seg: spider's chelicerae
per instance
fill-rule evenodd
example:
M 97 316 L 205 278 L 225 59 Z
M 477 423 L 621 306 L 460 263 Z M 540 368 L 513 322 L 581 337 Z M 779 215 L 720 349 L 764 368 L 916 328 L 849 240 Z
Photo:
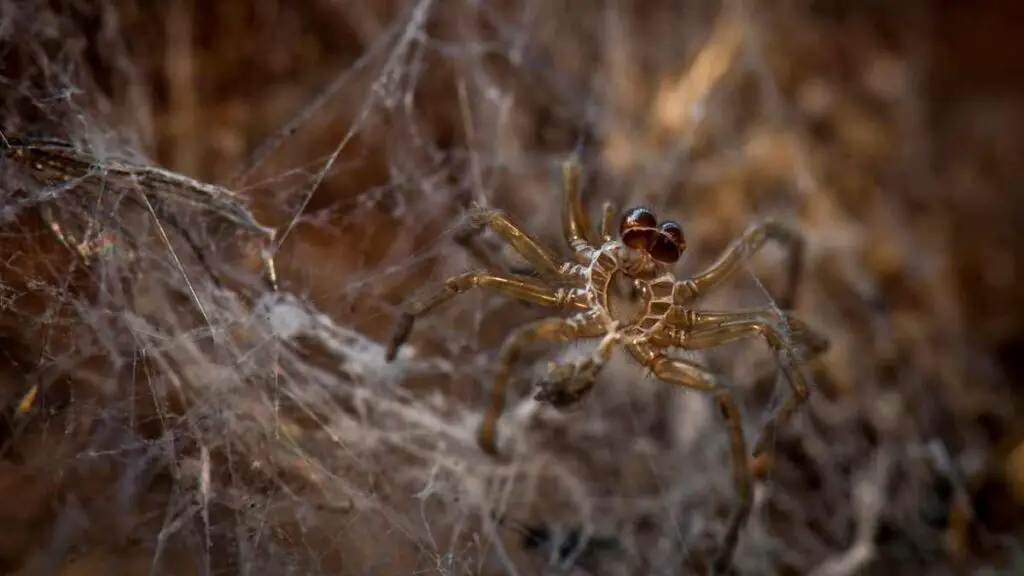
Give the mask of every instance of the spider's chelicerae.
M 594 246 L 585 238 L 589 227 L 581 199 L 581 167 L 574 159 L 563 165 L 563 233 L 575 260 L 561 263 L 555 254 L 514 223 L 502 211 L 478 207 L 471 209 L 469 226 L 479 229 L 488 226 L 504 239 L 535 269 L 532 275 L 490 271 L 472 271 L 448 279 L 442 288 L 413 302 L 400 319 L 386 354 L 390 361 L 410 334 L 415 318 L 473 287 L 484 287 L 529 302 L 574 312 L 567 317 L 553 316 L 519 327 L 507 338 L 499 353 L 489 403 L 478 432 L 478 443 L 485 452 L 497 457 L 496 427 L 505 405 L 506 389 L 514 363 L 526 346 L 542 341 L 560 343 L 589 338 L 603 338 L 594 356 L 554 366 L 535 397 L 560 407 L 579 401 L 591 388 L 616 345 L 664 382 L 712 393 L 728 426 L 738 506 L 732 515 L 715 565 L 719 571 L 727 568 L 752 503 L 752 480 L 738 405 L 720 376 L 695 363 L 666 355 L 666 349 L 704 349 L 759 335 L 773 349 L 793 392 L 773 413 L 754 444 L 753 457 L 762 453 L 773 436 L 808 397 L 808 386 L 798 367 L 797 355 L 787 336 L 797 333 L 811 354 L 820 354 L 828 342 L 800 321 L 773 308 L 732 311 L 698 311 L 690 306 L 734 273 L 771 239 L 789 251 L 788 288 L 778 301 L 780 309 L 791 309 L 801 269 L 802 241 L 797 233 L 775 220 L 756 222 L 731 244 L 711 266 L 691 278 L 679 279 L 670 270 L 686 248 L 682 227 L 673 221 L 658 222 L 654 214 L 641 206 L 627 210 L 620 220 L 617 237 L 613 231 L 614 209 L 606 202 L 600 231 L 602 244 Z M 623 297 L 614 289 L 616 281 L 624 277 L 631 281 L 635 297 Z

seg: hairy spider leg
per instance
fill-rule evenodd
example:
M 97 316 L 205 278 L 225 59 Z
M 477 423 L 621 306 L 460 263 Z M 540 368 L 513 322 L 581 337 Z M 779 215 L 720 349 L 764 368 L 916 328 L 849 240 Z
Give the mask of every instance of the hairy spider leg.
M 470 213 L 470 225 L 457 233 L 453 239 L 486 267 L 525 275 L 535 272 L 548 277 L 557 277 L 558 269 L 555 256 L 501 212 L 480 207 L 473 207 Z M 566 162 L 563 168 L 563 191 L 566 203 L 563 214 L 564 235 L 580 263 L 587 264 L 593 249 L 586 241 L 585 237 L 589 224 L 582 204 L 581 193 L 581 169 L 574 158 Z M 507 240 L 533 267 L 528 269 L 511 267 L 477 241 L 477 232 L 488 225 Z M 605 202 L 601 232 L 603 243 L 612 240 L 614 232 L 614 208 L 611 202 Z
M 532 265 L 540 276 L 551 279 L 558 279 L 562 278 L 559 261 L 553 253 L 542 245 L 532 236 L 526 232 L 503 211 L 479 206 L 470 207 L 468 218 L 470 228 L 479 230 L 484 227 L 489 227 L 502 237 L 525 259 Z
M 612 202 L 606 201 L 603 205 L 602 218 L 600 231 L 602 243 L 606 243 L 612 241 L 616 232 L 615 227 L 615 219 L 616 211 Z
M 769 219 L 752 224 L 736 239 L 729 245 L 715 262 L 703 272 L 693 277 L 690 281 L 695 292 L 693 298 L 704 294 L 734 274 L 742 264 L 759 252 L 769 240 L 776 242 L 788 252 L 787 286 L 783 294 L 777 301 L 781 310 L 790 310 L 794 308 L 803 265 L 804 242 L 799 233 L 791 228 L 777 221 Z
M 453 234 L 453 241 L 464 250 L 479 264 L 488 270 L 515 273 L 521 273 L 518 271 L 514 271 L 503 259 L 500 254 L 493 247 L 486 244 L 480 238 L 480 229 L 464 225 Z
M 498 456 L 496 437 L 497 425 L 505 407 L 507 387 L 512 369 L 526 347 L 540 341 L 563 343 L 578 339 L 605 336 L 607 328 L 601 315 L 596 311 L 586 311 L 567 318 L 551 317 L 521 326 L 510 334 L 502 346 L 496 362 L 488 404 L 478 431 L 477 440 L 480 447 L 484 452 L 494 457 Z
M 485 243 L 480 236 L 480 228 L 473 228 L 465 226 L 453 235 L 454 242 L 467 252 L 477 263 L 489 270 L 523 276 L 531 276 L 536 275 L 536 268 L 530 265 L 517 265 L 512 263 L 507 259 L 506 255 L 494 246 Z
M 582 167 L 578 160 L 575 156 L 564 162 L 562 168 L 563 210 L 562 220 L 563 234 L 577 261 L 581 264 L 589 264 L 595 250 L 586 239 L 590 224 L 582 200 Z
M 470 212 L 470 225 L 455 234 L 454 240 L 486 267 L 522 275 L 536 273 L 551 278 L 558 276 L 558 267 L 555 256 L 501 212 L 480 207 L 473 207 Z M 574 253 L 575 259 L 582 264 L 589 264 L 594 248 L 585 240 L 589 224 L 582 201 L 582 169 L 575 157 L 564 163 L 562 171 L 564 200 L 563 215 L 563 234 Z M 477 240 L 477 233 L 488 224 L 503 237 L 531 264 L 532 268 L 513 267 L 500 259 L 493 251 L 486 248 Z M 602 243 L 614 240 L 615 228 L 615 210 L 612 202 L 604 202 L 600 232 Z
M 739 408 L 729 388 L 721 382 L 722 377 L 686 360 L 667 357 L 651 346 L 639 343 L 627 343 L 626 348 L 638 362 L 652 370 L 655 377 L 670 384 L 713 394 L 728 429 L 734 485 L 739 501 L 729 520 L 722 544 L 714 561 L 714 573 L 724 573 L 730 565 L 740 532 L 750 514 L 753 498 L 753 487 L 752 474 L 748 466 L 746 447 Z
M 472 271 L 448 278 L 440 288 L 414 301 L 400 317 L 386 351 L 386 358 L 388 362 L 394 359 L 398 349 L 408 338 L 411 332 L 416 318 L 425 314 L 458 295 L 476 287 L 484 287 L 517 299 L 550 307 L 558 307 L 562 306 L 582 309 L 586 309 L 586 302 L 575 292 L 568 289 L 553 289 L 535 279 L 504 274 L 478 271 Z
M 792 391 L 791 395 L 777 408 L 764 426 L 754 446 L 752 454 L 756 459 L 765 449 L 767 444 L 809 397 L 809 389 L 794 348 L 776 325 L 775 316 L 771 308 L 736 312 L 711 312 L 703 311 L 694 313 L 692 329 L 678 342 L 678 347 L 690 349 L 704 349 L 728 344 L 743 339 L 759 336 L 763 338 L 774 352 Z M 811 342 L 815 352 L 824 351 L 821 346 L 825 339 L 817 335 L 804 323 L 792 318 L 788 323 L 799 330 L 804 338 Z
M 516 266 L 511 264 L 492 248 L 483 244 L 480 240 L 479 235 L 480 227 L 466 226 L 454 235 L 454 241 L 469 253 L 476 260 L 488 269 L 499 270 L 518 275 L 531 275 L 537 272 L 534 266 Z M 615 205 L 607 200 L 603 205 L 603 211 L 600 230 L 600 237 L 602 244 L 614 240 L 616 232 L 616 212 Z

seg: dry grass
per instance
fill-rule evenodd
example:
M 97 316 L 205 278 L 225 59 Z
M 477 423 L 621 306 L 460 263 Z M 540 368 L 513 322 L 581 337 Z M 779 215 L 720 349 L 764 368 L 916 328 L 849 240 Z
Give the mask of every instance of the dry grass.
M 981 566 L 1017 570 L 1024 490 L 1024 429 L 1017 420 L 1024 319 L 1020 303 L 1024 210 L 1018 202 L 1024 116 L 1011 20 L 986 1 L 955 9 L 938 0 L 903 3 L 776 2 L 603 3 L 587 8 L 564 2 L 191 2 L 0 2 L 3 135 L 36 134 L 76 141 L 101 165 L 121 156 L 237 190 L 261 222 L 277 228 L 280 293 L 266 291 L 257 254 L 262 239 L 239 233 L 213 211 L 179 206 L 148 212 L 159 191 L 109 178 L 54 193 L 31 163 L 3 159 L 2 387 L 5 420 L 0 447 L 0 572 L 20 574 L 413 574 L 537 574 L 565 566 L 573 574 L 695 574 L 724 525 L 731 494 L 725 437 L 706 399 L 659 386 L 630 363 L 616 361 L 589 399 L 565 415 L 527 401 L 530 378 L 552 358 L 581 350 L 539 350 L 523 364 L 502 429 L 512 463 L 492 463 L 471 442 L 496 348 L 511 328 L 544 312 L 484 294 L 465 296 L 420 324 L 398 362 L 385 364 L 382 347 L 397 309 L 417 289 L 471 264 L 450 240 L 460 213 L 471 200 L 505 208 L 552 246 L 559 246 L 556 167 L 583 133 L 592 138 L 586 203 L 596 213 L 602 199 L 645 204 L 684 224 L 691 247 L 683 271 L 703 265 L 752 219 L 771 213 L 799 225 L 809 240 L 807 278 L 796 313 L 829 336 L 834 348 L 811 368 L 816 386 L 811 404 L 778 442 L 773 472 L 759 487 L 753 519 L 741 540 L 736 571 L 746 574 L 962 573 Z M 729 376 L 743 399 L 750 436 L 779 392 L 769 355 L 757 342 L 710 353 L 705 361 Z M 769 304 L 781 278 L 775 253 L 767 252 L 708 306 Z M 83 262 L 48 230 L 47 208 L 71 231 L 100 221 L 117 248 Z M 581 546 L 566 556 L 526 530 L 579 537 Z

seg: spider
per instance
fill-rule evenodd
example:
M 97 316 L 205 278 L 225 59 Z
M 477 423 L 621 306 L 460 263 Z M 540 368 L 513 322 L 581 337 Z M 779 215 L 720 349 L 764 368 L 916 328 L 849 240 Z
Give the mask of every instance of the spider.
M 568 317 L 552 316 L 521 326 L 508 336 L 499 352 L 488 404 L 476 437 L 481 450 L 497 458 L 496 434 L 513 365 L 527 346 L 544 341 L 555 343 L 594 338 L 602 338 L 595 355 L 552 367 L 535 398 L 561 408 L 581 400 L 592 388 L 601 369 L 617 345 L 663 382 L 712 394 L 728 427 L 735 490 L 739 501 L 730 518 L 714 567 L 720 573 L 729 567 L 740 530 L 745 524 L 752 505 L 752 478 L 738 405 L 722 377 L 695 363 L 666 355 L 667 349 L 707 349 L 754 336 L 762 337 L 773 351 L 793 392 L 771 415 L 754 444 L 753 457 L 759 456 L 773 437 L 807 399 L 809 390 L 788 334 L 810 344 L 810 354 L 818 355 L 828 347 L 828 341 L 799 320 L 770 307 L 737 311 L 698 311 L 690 306 L 730 277 L 769 241 L 780 243 L 788 252 L 788 288 L 778 302 L 783 310 L 792 308 L 800 274 L 803 243 L 796 231 L 771 218 L 750 225 L 703 273 L 679 280 L 670 270 L 687 248 L 682 227 L 674 221 L 661 221 L 646 207 L 634 207 L 625 211 L 614 234 L 615 209 L 606 201 L 600 228 L 601 244 L 595 247 L 585 237 L 590 226 L 582 203 L 581 166 L 573 157 L 562 168 L 563 232 L 574 259 L 565 263 L 509 218 L 503 211 L 476 206 L 469 209 L 469 227 L 478 230 L 489 226 L 533 267 L 533 274 L 473 270 L 447 279 L 442 287 L 412 302 L 399 319 L 385 356 L 390 362 L 411 333 L 415 319 L 470 288 L 483 287 L 528 302 L 573 312 Z M 631 283 L 635 298 L 622 297 L 613 287 L 622 278 Z

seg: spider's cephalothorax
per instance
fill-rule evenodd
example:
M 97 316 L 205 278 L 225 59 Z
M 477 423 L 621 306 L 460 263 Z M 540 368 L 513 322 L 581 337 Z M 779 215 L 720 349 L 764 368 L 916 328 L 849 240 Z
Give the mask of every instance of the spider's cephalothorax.
M 655 215 L 645 208 L 632 208 L 623 215 L 617 231 L 613 230 L 614 209 L 606 202 L 597 246 L 587 239 L 589 224 L 581 201 L 580 166 L 572 160 L 563 169 L 563 232 L 573 258 L 565 263 L 500 211 L 474 206 L 468 218 L 474 230 L 489 226 L 534 267 L 532 275 L 490 271 L 468 272 L 448 279 L 442 288 L 414 301 L 399 321 L 386 354 L 390 361 L 410 333 L 415 319 L 453 297 L 474 287 L 485 287 L 528 302 L 572 312 L 569 316 L 552 316 L 521 326 L 508 336 L 498 355 L 489 402 L 478 432 L 478 443 L 487 454 L 498 455 L 496 434 L 513 365 L 527 346 L 542 341 L 554 343 L 593 338 L 602 338 L 594 356 L 552 367 L 535 398 L 561 407 L 579 401 L 592 388 L 599 373 L 617 345 L 664 382 L 713 394 L 728 426 L 735 486 L 740 501 L 730 521 L 714 566 L 718 572 L 728 568 L 741 526 L 745 524 L 752 502 L 752 480 L 738 406 L 722 378 L 696 363 L 667 355 L 667 349 L 706 349 L 750 337 L 760 337 L 775 351 L 793 393 L 773 413 L 754 444 L 753 455 L 760 455 L 775 435 L 807 398 L 808 389 L 788 336 L 798 335 L 809 355 L 822 354 L 828 342 L 797 319 L 769 307 L 742 311 L 707 311 L 691 308 L 695 301 L 728 278 L 769 240 L 781 243 L 789 251 L 788 288 L 777 301 L 782 310 L 792 309 L 800 271 L 802 242 L 792 229 L 771 219 L 752 224 L 703 273 L 679 280 L 670 269 L 686 248 L 682 228 L 673 221 L 659 223 Z M 638 298 L 623 297 L 614 287 L 622 278 L 630 281 Z
M 615 325 L 623 338 L 635 342 L 654 336 L 667 336 L 666 330 L 685 321 L 685 310 L 675 304 L 687 300 L 687 287 L 679 283 L 668 267 L 677 261 L 685 249 L 685 241 L 681 226 L 673 221 L 658 223 L 655 214 L 643 207 L 634 207 L 624 214 L 619 225 L 618 238 L 606 241 L 597 249 L 587 255 L 588 264 L 578 264 L 589 308 L 601 312 L 606 326 Z M 620 280 L 626 280 L 631 290 L 624 292 L 619 288 L 625 283 Z

